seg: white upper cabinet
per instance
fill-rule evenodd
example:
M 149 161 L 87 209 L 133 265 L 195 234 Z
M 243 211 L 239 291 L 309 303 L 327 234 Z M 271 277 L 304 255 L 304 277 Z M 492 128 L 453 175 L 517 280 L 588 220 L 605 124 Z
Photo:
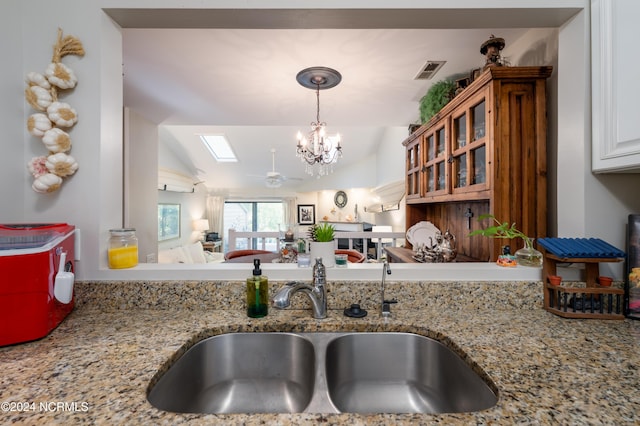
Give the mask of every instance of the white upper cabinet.
M 592 0 L 591 18 L 592 30 L 592 166 L 593 172 L 640 172 L 640 79 L 638 75 L 640 68 L 640 57 L 637 48 L 640 37 L 640 26 L 637 21 L 640 14 L 640 0 Z

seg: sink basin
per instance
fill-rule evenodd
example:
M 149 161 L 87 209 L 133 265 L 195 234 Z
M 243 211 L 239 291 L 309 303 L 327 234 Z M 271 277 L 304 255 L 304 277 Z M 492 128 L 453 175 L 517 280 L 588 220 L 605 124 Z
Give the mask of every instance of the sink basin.
M 339 411 L 358 413 L 445 413 L 478 411 L 489 408 L 496 404 L 498 398 L 488 385 L 455 353 L 438 341 L 414 334 L 402 333 L 354 333 L 338 337 L 329 343 L 326 350 L 326 379 L 329 396 Z
M 149 402 L 157 408 L 167 411 L 189 413 L 287 413 L 303 411 L 310 401 L 313 393 L 316 367 L 314 346 L 309 340 L 299 335 L 284 333 L 233 333 L 215 336 L 202 341 L 192 347 L 163 375 L 148 395 Z
M 454 352 L 436 340 L 410 333 L 232 333 L 211 337 L 193 346 L 164 373 L 148 394 L 148 401 L 157 408 L 167 411 L 190 413 L 341 413 L 445 413 L 478 411 L 496 405 L 497 397 L 490 387 Z

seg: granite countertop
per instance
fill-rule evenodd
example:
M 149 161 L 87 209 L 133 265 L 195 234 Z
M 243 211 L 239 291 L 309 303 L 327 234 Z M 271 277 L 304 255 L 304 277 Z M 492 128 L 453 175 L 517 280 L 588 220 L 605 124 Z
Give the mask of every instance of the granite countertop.
M 540 307 L 542 283 L 388 283 L 389 296 L 399 298 L 391 319 L 382 319 L 376 309 L 379 292 L 373 283 L 334 283 L 329 288 L 330 311 L 327 319 L 315 321 L 301 296 L 290 310 L 271 310 L 264 319 L 247 319 L 241 299 L 244 282 L 198 283 L 106 283 L 77 283 L 77 307 L 55 331 L 38 341 L 0 348 L 0 402 L 36 403 L 20 411 L 1 410 L 0 421 L 30 424 L 217 424 L 352 424 L 356 425 L 419 424 L 638 424 L 640 420 L 640 326 L 637 321 L 570 320 L 555 316 Z M 234 331 L 406 331 L 430 336 L 465 354 L 500 391 L 497 406 L 477 413 L 432 415 L 412 414 L 263 414 L 205 415 L 166 413 L 155 408 L 146 401 L 147 387 L 156 375 L 188 347 L 207 336 Z M 347 302 L 360 302 L 370 313 L 363 319 L 346 318 L 341 313 Z

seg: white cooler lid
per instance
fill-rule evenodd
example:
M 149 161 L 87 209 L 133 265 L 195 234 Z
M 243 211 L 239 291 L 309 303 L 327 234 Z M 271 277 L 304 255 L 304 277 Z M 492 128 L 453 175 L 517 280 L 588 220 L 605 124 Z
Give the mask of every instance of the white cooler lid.
M 22 255 L 32 253 L 37 253 L 47 251 L 58 244 L 63 239 L 70 234 L 74 232 L 74 227 L 65 223 L 57 224 L 6 224 L 0 225 L 0 256 Z

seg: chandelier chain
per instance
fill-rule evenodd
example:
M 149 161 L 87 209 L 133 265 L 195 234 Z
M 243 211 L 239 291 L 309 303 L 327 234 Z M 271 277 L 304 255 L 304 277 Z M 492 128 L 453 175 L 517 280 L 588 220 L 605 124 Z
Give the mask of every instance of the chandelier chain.
M 316 95 L 317 104 L 316 117 L 316 123 L 320 124 L 320 97 L 319 95 L 320 91 L 319 84 L 317 84 Z

